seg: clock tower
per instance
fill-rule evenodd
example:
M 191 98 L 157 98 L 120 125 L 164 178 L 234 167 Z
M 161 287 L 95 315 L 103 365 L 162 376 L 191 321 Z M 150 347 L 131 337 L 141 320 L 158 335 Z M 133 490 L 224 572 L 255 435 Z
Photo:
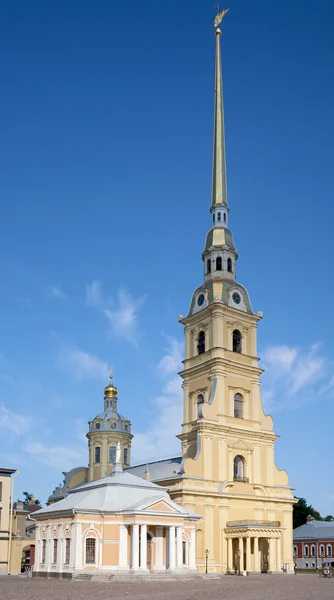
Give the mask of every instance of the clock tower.
M 197 563 L 199 570 L 204 570 L 206 553 L 210 571 L 222 571 L 275 572 L 282 573 L 283 565 L 287 565 L 287 570 L 293 573 L 292 544 L 292 510 L 294 502 L 286 471 L 279 470 L 274 463 L 274 447 L 277 436 L 273 431 L 273 419 L 264 413 L 260 392 L 260 376 L 262 372 L 257 353 L 257 328 L 263 314 L 254 313 L 247 289 L 237 281 L 236 268 L 238 255 L 229 225 L 229 208 L 227 196 L 223 100 L 220 43 L 221 29 L 215 29 L 216 45 L 214 132 L 213 171 L 211 212 L 211 229 L 207 235 L 202 256 L 204 268 L 202 284 L 194 291 L 187 316 L 178 320 L 184 325 L 185 341 L 184 369 L 180 374 L 183 380 L 184 399 L 183 423 L 180 438 L 182 445 L 182 462 L 180 474 L 168 482 L 172 499 L 204 517 L 197 527 Z

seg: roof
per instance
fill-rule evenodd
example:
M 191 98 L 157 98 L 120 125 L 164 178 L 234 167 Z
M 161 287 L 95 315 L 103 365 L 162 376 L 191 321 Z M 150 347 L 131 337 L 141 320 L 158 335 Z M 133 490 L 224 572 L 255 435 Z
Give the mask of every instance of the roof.
M 236 291 L 240 291 L 241 301 L 237 309 L 250 314 L 254 315 L 248 293 L 245 287 L 232 279 L 226 278 L 215 278 L 205 281 L 204 284 L 197 288 L 193 294 L 188 315 L 189 316 L 203 310 L 206 306 L 215 302 L 221 302 L 225 305 L 237 308 L 231 300 L 232 294 Z M 204 304 L 200 307 L 199 307 L 197 302 L 198 296 L 202 293 L 205 295 L 206 299 Z
M 3 468 L 0 467 L 0 476 L 10 476 L 17 471 L 17 469 L 13 469 Z
M 150 462 L 127 468 L 126 471 L 127 472 L 142 478 L 145 478 L 145 472 L 148 470 L 150 474 L 150 481 L 162 481 L 182 475 L 180 468 L 181 467 L 182 457 L 173 457 L 162 460 Z
M 93 513 L 116 512 L 138 512 L 143 510 L 154 503 L 162 501 L 174 508 L 173 512 L 178 513 L 184 518 L 199 519 L 199 516 L 176 504 L 170 499 L 166 489 L 131 473 L 121 471 L 98 480 L 90 482 L 69 490 L 67 497 L 34 513 L 34 517 L 38 520 L 54 514 L 73 512 Z
M 313 520 L 293 530 L 293 541 L 302 540 L 308 540 L 329 539 L 334 539 L 334 522 L 320 521 Z

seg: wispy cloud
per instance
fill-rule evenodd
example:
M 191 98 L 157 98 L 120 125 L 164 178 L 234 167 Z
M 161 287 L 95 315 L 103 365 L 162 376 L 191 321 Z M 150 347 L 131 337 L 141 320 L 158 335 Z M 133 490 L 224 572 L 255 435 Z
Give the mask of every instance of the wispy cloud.
M 157 370 L 159 374 L 163 379 L 162 391 L 160 395 L 151 402 L 151 420 L 146 431 L 140 432 L 136 431 L 133 441 L 133 449 L 132 453 L 134 461 L 139 462 L 146 460 L 163 458 L 174 454 L 178 455 L 181 451 L 179 440 L 175 436 L 180 433 L 182 420 L 182 393 L 181 380 L 177 373 L 182 367 L 181 360 L 182 353 L 181 350 L 181 343 L 177 340 L 171 337 L 167 337 L 168 341 L 168 347 L 165 354 L 159 362 L 157 366 Z
M 108 321 L 110 335 L 127 340 L 136 346 L 141 336 L 139 322 L 139 314 L 145 300 L 146 296 L 135 298 L 124 288 L 120 288 L 116 294 L 116 298 L 112 297 L 105 298 L 103 294 L 101 284 L 98 280 L 86 284 L 86 306 L 95 307 L 102 311 Z
M 80 381 L 87 379 L 91 379 L 106 380 L 108 373 L 108 365 L 98 357 L 77 348 L 70 347 L 63 345 L 59 348 L 57 363 L 60 368 L 70 374 L 75 380 Z
M 102 303 L 103 298 L 102 297 L 102 291 L 100 282 L 97 279 L 90 284 L 88 282 L 86 285 L 86 305 L 89 306 L 95 306 L 99 307 Z
M 43 443 L 35 440 L 31 440 L 26 442 L 23 448 L 24 452 L 33 460 L 46 466 L 54 468 L 61 471 L 70 469 L 77 466 L 81 463 L 85 464 L 87 460 L 86 453 L 84 447 L 81 449 L 67 445 L 53 445 L 47 446 Z
M 61 288 L 61 285 L 52 285 L 48 287 L 48 295 L 54 298 L 62 299 L 66 299 L 68 297 L 67 296 L 63 291 Z
M 0 429 L 4 431 L 9 431 L 19 436 L 25 435 L 31 429 L 33 421 L 32 417 L 28 415 L 14 412 L 1 404 L 0 407 Z
M 263 366 L 265 370 L 263 377 L 263 399 L 266 410 L 272 411 L 297 409 L 306 404 L 317 401 L 325 392 L 334 391 L 334 379 L 330 374 L 331 361 L 324 354 L 321 344 L 315 344 L 308 348 L 281 346 L 271 346 L 264 349 L 262 356 Z

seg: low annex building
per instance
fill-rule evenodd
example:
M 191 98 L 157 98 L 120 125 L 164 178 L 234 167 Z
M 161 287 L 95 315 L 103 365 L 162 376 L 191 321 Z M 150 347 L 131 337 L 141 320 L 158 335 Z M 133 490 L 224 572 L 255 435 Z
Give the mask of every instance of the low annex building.
M 334 522 L 320 521 L 315 520 L 311 515 L 308 515 L 306 524 L 300 526 L 293 530 L 293 540 L 294 544 L 293 548 L 295 564 L 298 569 L 317 569 L 329 564 L 334 565 Z
M 33 517 L 37 520 L 35 562 L 33 575 L 39 577 L 71 577 L 83 573 L 102 574 L 122 572 L 196 572 L 196 535 L 195 524 L 201 517 L 178 505 L 170 499 L 166 489 L 151 482 L 123 471 L 120 459 L 121 449 L 118 443 L 114 472 L 110 475 L 98 480 L 86 483 L 69 491 L 66 498 L 35 513 Z

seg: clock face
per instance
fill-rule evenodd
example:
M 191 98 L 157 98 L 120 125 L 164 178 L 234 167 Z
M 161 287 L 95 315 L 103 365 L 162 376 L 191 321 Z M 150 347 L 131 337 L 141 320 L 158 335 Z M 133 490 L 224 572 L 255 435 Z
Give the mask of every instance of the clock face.
M 205 299 L 204 294 L 200 294 L 197 300 L 198 305 L 201 306 L 203 305 Z
M 234 302 L 234 303 L 239 304 L 241 300 L 241 298 L 239 294 L 240 293 L 234 292 L 232 296 L 232 298 Z

